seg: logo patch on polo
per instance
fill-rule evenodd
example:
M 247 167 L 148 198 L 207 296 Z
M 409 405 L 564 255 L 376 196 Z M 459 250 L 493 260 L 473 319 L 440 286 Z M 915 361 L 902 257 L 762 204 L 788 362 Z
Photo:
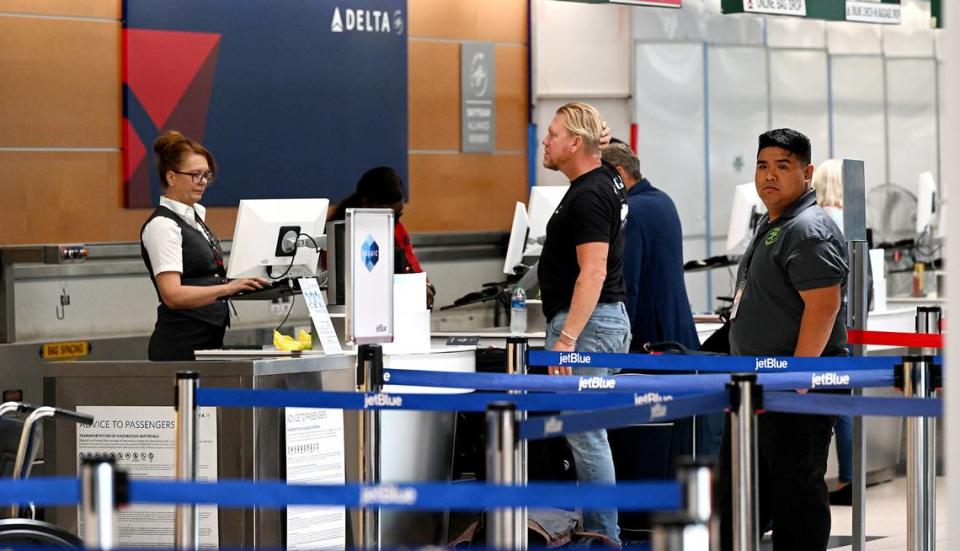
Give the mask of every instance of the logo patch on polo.
M 764 241 L 765 245 L 769 246 L 776 242 L 779 238 L 782 232 L 781 228 L 777 227 L 770 230 L 765 236 Z

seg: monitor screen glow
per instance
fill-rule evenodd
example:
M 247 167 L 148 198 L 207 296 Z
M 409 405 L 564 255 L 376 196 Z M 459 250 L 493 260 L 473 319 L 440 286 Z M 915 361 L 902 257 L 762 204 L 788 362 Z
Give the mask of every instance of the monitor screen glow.
M 932 172 L 923 172 L 918 176 L 917 198 L 916 232 L 920 235 L 934 224 L 935 204 L 936 184 Z
M 515 209 L 507 251 L 503 267 L 503 272 L 510 275 L 514 274 L 514 267 L 518 265 L 522 262 L 523 255 L 526 244 L 530 224 L 526 209 L 523 203 L 517 201 Z
M 541 240 L 545 237 L 547 224 L 569 188 L 569 184 L 565 186 L 532 186 L 527 210 L 529 217 L 529 237 L 530 241 Z M 539 256 L 542 249 L 542 244 L 529 244 L 524 254 L 528 256 Z
M 762 215 L 766 213 L 766 209 L 756 190 L 755 184 L 752 182 L 738 185 L 735 189 L 729 222 L 726 245 L 729 253 L 736 254 L 743 253 L 753 235 L 756 223 Z

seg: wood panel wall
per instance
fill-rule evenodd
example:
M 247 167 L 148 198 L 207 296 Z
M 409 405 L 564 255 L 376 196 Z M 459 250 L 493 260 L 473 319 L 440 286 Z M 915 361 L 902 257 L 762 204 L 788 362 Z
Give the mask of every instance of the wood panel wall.
M 121 186 L 121 85 L 120 66 L 121 0 L 0 0 L 0 245 L 34 243 L 136 241 L 149 209 L 124 209 Z M 405 211 L 405 223 L 412 232 L 508 231 L 515 201 L 527 198 L 528 44 L 525 0 L 408 0 L 409 65 L 410 203 Z M 459 45 L 465 41 L 494 41 L 496 58 L 496 152 L 492 154 L 459 154 Z M 231 237 L 236 216 L 235 208 L 211 208 L 207 216 L 219 235 Z

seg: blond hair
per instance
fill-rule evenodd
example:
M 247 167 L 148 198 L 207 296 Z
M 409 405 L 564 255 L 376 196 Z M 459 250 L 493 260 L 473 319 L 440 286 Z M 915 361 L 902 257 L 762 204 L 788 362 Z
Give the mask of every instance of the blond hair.
M 564 126 L 572 135 L 581 137 L 588 152 L 597 154 L 600 150 L 599 143 L 602 127 L 602 120 L 598 110 L 589 104 L 574 102 L 560 107 L 556 113 L 564 115 L 565 120 Z
M 842 162 L 840 159 L 830 159 L 820 164 L 815 170 L 812 179 L 812 184 L 815 190 L 818 204 L 822 207 L 828 207 L 843 208 Z

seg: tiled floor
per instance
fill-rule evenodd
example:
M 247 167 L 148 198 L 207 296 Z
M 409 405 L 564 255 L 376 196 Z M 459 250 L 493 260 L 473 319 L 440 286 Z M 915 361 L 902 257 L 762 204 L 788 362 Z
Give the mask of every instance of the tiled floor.
M 867 488 L 866 530 L 867 536 L 878 538 L 867 542 L 866 551 L 900 551 L 906 549 L 906 482 L 903 477 L 890 482 Z M 944 480 L 940 477 L 937 481 L 937 548 L 943 550 L 949 549 L 946 538 L 947 519 L 946 514 L 946 489 Z M 852 507 L 832 507 L 832 540 L 846 540 L 841 536 L 850 536 L 852 532 Z M 838 542 L 839 546 L 830 548 L 840 551 L 851 551 L 848 541 Z

